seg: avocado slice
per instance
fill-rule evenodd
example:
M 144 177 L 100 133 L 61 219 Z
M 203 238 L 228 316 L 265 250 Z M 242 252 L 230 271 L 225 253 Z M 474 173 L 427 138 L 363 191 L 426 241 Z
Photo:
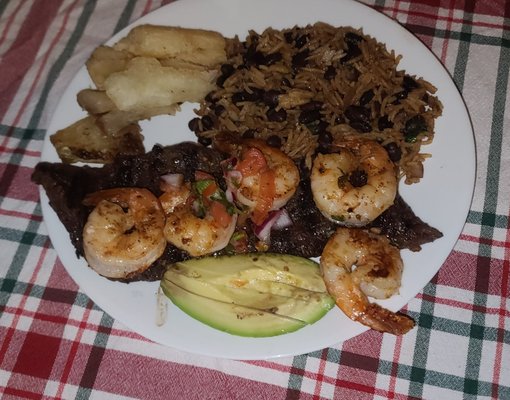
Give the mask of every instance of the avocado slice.
M 321 276 L 318 264 L 308 259 L 287 255 L 264 253 L 228 256 L 208 257 L 180 262 L 169 266 L 161 283 L 163 291 L 175 305 L 192 317 L 212 327 L 235 335 L 255 337 L 275 336 L 297 330 L 322 318 L 334 305 L 334 301 L 328 294 Z
M 307 325 L 305 321 L 275 314 L 262 310 L 223 302 L 191 293 L 169 281 L 165 281 L 162 287 L 165 294 L 171 299 L 174 304 L 190 316 L 214 328 L 234 335 L 252 337 L 261 337 L 274 336 L 295 331 Z

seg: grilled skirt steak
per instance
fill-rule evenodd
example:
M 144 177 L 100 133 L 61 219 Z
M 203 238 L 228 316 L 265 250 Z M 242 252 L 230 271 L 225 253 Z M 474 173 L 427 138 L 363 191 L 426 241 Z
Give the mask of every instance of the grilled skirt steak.
M 147 188 L 158 196 L 162 193 L 159 188 L 160 176 L 170 173 L 184 174 L 185 180 L 192 180 L 195 169 L 211 173 L 219 182 L 223 181 L 220 163 L 223 158 L 221 153 L 193 142 L 186 142 L 164 147 L 157 145 L 149 152 L 142 156 L 120 156 L 112 163 L 99 168 L 84 166 L 79 167 L 70 164 L 42 162 L 38 163 L 32 176 L 32 181 L 43 186 L 48 196 L 50 204 L 68 231 L 77 256 L 83 256 L 82 231 L 91 210 L 82 204 L 85 195 L 103 189 L 118 187 L 134 187 Z M 293 222 L 289 227 L 272 231 L 268 251 L 291 254 L 306 257 L 319 257 L 327 240 L 338 226 L 325 218 L 315 206 L 311 193 L 309 178 L 303 178 L 294 196 L 285 207 Z M 422 244 L 430 242 L 442 236 L 441 232 L 419 219 L 401 197 L 397 196 L 395 204 L 372 223 L 370 228 L 379 230 L 388 237 L 395 246 L 416 251 L 420 250 Z M 167 264 L 190 258 L 185 252 L 168 243 L 164 253 L 147 271 L 123 281 L 156 280 L 161 279 Z M 247 231 L 250 237 L 248 250 L 255 251 L 255 238 L 248 226 Z

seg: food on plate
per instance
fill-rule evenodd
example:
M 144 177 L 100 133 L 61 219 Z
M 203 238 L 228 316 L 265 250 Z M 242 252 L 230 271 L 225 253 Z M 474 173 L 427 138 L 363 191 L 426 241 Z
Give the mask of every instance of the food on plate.
M 328 218 L 342 225 L 357 227 L 364 226 L 373 221 L 394 203 L 398 185 L 396 167 L 390 159 L 386 150 L 374 140 L 352 139 L 336 143 L 331 146 L 334 151 L 326 154 L 319 153 L 314 159 L 311 174 L 311 189 L 315 203 L 321 212 Z
M 224 62 L 226 58 L 225 47 L 225 39 L 220 33 L 207 30 L 176 27 L 149 25 L 141 25 L 132 29 L 127 35 L 114 45 L 115 50 L 121 51 L 125 51 L 136 56 L 151 57 L 162 59 L 176 59 L 191 64 L 199 65 L 212 69 Z
M 86 66 L 88 73 L 97 89 L 104 90 L 104 83 L 107 77 L 111 75 L 112 73 L 121 71 L 125 69 L 129 60 L 133 58 L 133 55 L 121 50 L 117 50 L 109 46 L 101 45 L 95 49 L 87 61 Z
M 236 227 L 237 217 L 237 211 L 232 201 L 227 198 L 225 191 L 221 189 L 213 176 L 202 171 L 196 171 L 194 182 L 184 182 L 183 174 L 170 174 L 162 177 L 162 183 L 160 187 L 163 193 L 159 198 L 166 217 L 163 234 L 167 241 L 180 249 L 185 251 L 191 256 L 195 257 L 202 256 L 216 252 L 226 247 L 229 243 Z
M 133 29 L 130 33 L 113 47 L 104 45 L 97 48 L 86 63 L 87 70 L 96 88 L 85 88 L 77 94 L 77 102 L 89 115 L 85 118 L 60 131 L 51 138 L 62 161 L 72 163 L 80 161 L 92 163 L 110 163 L 115 155 L 126 154 L 140 154 L 138 149 L 143 148 L 143 138 L 139 133 L 138 122 L 159 115 L 174 115 L 181 103 L 187 101 L 196 102 L 201 101 L 214 86 L 214 82 L 218 73 L 218 65 L 226 60 L 225 40 L 219 33 L 196 29 L 143 25 Z M 136 126 L 139 135 L 134 134 Z
M 126 123 L 113 134 L 105 133 L 103 129 L 99 126 L 98 119 L 94 116 L 90 115 L 59 131 L 50 136 L 50 140 L 62 161 L 66 163 L 86 162 L 91 163 L 105 163 L 112 162 L 116 155 L 120 154 L 129 155 L 140 155 L 144 153 L 143 138 L 140 132 L 140 126 L 136 123 Z
M 128 62 L 125 69 L 111 74 L 104 82 L 105 92 L 119 110 L 130 111 L 142 108 L 164 107 L 187 101 L 198 102 L 212 89 L 216 74 L 216 70 L 200 70 L 192 68 L 187 69 L 170 66 L 163 66 L 158 59 L 147 57 L 136 57 Z
M 77 95 L 77 102 L 80 107 L 88 113 L 92 115 L 99 115 L 107 113 L 116 110 L 116 106 L 103 90 L 92 89 L 88 88 L 80 91 Z
M 423 163 L 429 155 L 421 153 L 421 147 L 433 140 L 435 119 L 442 113 L 442 105 L 435 95 L 436 88 L 425 80 L 398 69 L 400 57 L 387 50 L 385 45 L 355 29 L 348 27 L 334 27 L 321 22 L 311 25 L 280 30 L 268 28 L 261 33 L 251 31 L 244 41 L 234 38 L 227 41 L 228 60 L 221 67 L 216 90 L 209 93 L 198 112 L 202 122 L 195 121 L 193 129 L 200 141 L 206 143 L 220 132 L 230 132 L 243 137 L 253 137 L 280 143 L 279 147 L 298 162 L 303 159 L 309 169 L 315 152 L 327 152 L 330 144 L 347 136 L 360 136 L 378 141 L 385 147 L 407 183 L 417 183 L 423 175 Z
M 444 236 L 439 230 L 423 222 L 398 193 L 393 204 L 393 205 L 384 212 L 375 220 L 366 226 L 372 231 L 385 235 L 391 242 L 394 245 L 400 249 L 408 249 L 414 252 L 420 251 L 422 245 L 432 242 Z
M 255 139 L 243 139 L 219 135 L 214 140 L 214 147 L 228 154 L 229 159 L 223 164 L 227 186 L 231 189 L 235 199 L 245 210 L 249 211 L 251 220 L 257 225 L 261 225 L 268 219 L 270 212 L 282 209 L 294 194 L 300 181 L 298 169 L 293 160 L 279 149 L 268 145 L 264 141 Z
M 116 188 L 103 190 L 86 195 L 83 201 L 84 206 L 94 206 L 83 229 L 83 247 L 85 259 L 91 268 L 101 275 L 111 278 L 126 278 L 144 271 L 164 253 L 166 242 L 163 232 L 165 217 L 159 201 L 149 190 L 134 188 Z
M 105 91 L 94 89 L 83 89 L 77 95 L 77 101 L 81 108 L 89 114 L 96 117 L 96 123 L 102 130 L 105 134 L 115 137 L 116 133 L 120 131 L 125 127 L 131 124 L 138 123 L 138 121 L 150 118 L 162 114 L 173 115 L 180 109 L 177 103 L 168 106 L 156 107 L 150 107 L 146 108 L 142 107 L 137 108 L 131 111 L 123 111 L 119 110 L 108 96 Z
M 43 187 L 48 195 L 50 204 L 68 231 L 78 255 L 83 256 L 83 227 L 92 208 L 82 204 L 86 195 L 104 189 L 126 187 L 146 188 L 158 197 L 162 195 L 161 184 L 161 177 L 171 174 L 182 174 L 184 183 L 195 180 L 195 171 L 203 171 L 213 175 L 220 186 L 226 189 L 223 176 L 223 164 L 225 155 L 216 150 L 190 141 L 169 146 L 155 146 L 153 150 L 140 156 L 122 156 L 100 168 L 70 165 L 63 163 L 40 162 L 36 166 L 31 180 Z M 295 193 L 284 208 L 292 224 L 281 227 L 277 224 L 272 225 L 269 243 L 265 248 L 269 252 L 289 254 L 306 257 L 319 257 L 329 237 L 335 232 L 337 225 L 323 216 L 314 203 L 310 188 L 310 178 L 302 176 Z M 441 237 L 441 233 L 418 218 L 401 197 L 397 196 L 394 204 L 367 227 L 388 236 L 389 240 L 400 249 L 407 248 L 418 251 L 421 245 Z M 150 268 L 137 275 L 130 276 L 126 281 L 161 279 L 166 264 L 184 260 L 190 258 L 189 254 L 168 243 L 165 252 Z M 257 252 L 260 240 L 254 232 L 253 224 L 248 223 L 243 225 L 243 229 L 235 232 L 232 238 L 244 240 L 244 247 L 238 246 L 239 251 L 250 252 Z M 222 252 L 231 252 L 235 247 L 230 244 Z M 243 221 L 238 217 L 239 224 Z
M 170 265 L 162 278 L 161 287 L 166 295 L 180 308 L 191 316 L 214 328 L 233 334 L 244 336 L 261 337 L 273 336 L 291 332 L 313 323 L 320 319 L 334 306 L 334 302 L 327 292 L 317 264 L 306 258 L 280 254 L 259 253 L 229 256 L 209 257 L 194 259 Z
M 339 308 L 350 318 L 380 332 L 386 332 L 398 335 L 406 333 L 414 327 L 414 321 L 406 315 L 392 312 L 375 303 L 369 302 L 367 296 L 379 299 L 386 299 L 397 293 L 400 287 L 403 264 L 399 250 L 390 244 L 386 237 L 374 234 L 364 230 L 349 228 L 338 228 L 326 245 L 321 256 L 320 265 L 327 289 Z
M 443 110 L 430 82 L 397 69 L 400 57 L 358 29 L 317 24 L 280 30 L 269 28 L 260 34 L 251 31 L 245 41 L 226 39 L 216 32 L 144 25 L 136 28 L 112 47 L 98 47 L 86 65 L 97 88 L 81 90 L 76 99 L 89 116 L 51 139 L 63 161 L 110 162 L 100 169 L 39 162 L 31 179 L 44 186 L 51 204 L 66 227 L 79 256 L 84 256 L 91 267 L 104 277 L 125 282 L 162 279 L 161 287 L 174 303 L 194 317 L 218 329 L 243 336 L 269 336 L 292 331 L 318 320 L 334 302 L 352 319 L 379 331 L 402 335 L 414 326 L 412 319 L 369 302 L 368 297 L 387 298 L 399 291 L 403 266 L 399 249 L 420 250 L 421 246 L 443 235 L 418 218 L 397 192 L 400 179 L 416 184 L 423 176 L 423 163 L 428 155 L 421 152 L 422 146 L 433 141 L 435 120 Z M 202 102 L 188 126 L 196 135 L 199 143 L 186 142 L 164 147 L 158 144 L 148 153 L 140 154 L 141 138 L 137 121 L 163 113 L 174 114 L 183 101 Z M 95 149 L 84 137 L 118 138 L 136 128 L 138 136 L 133 155 L 128 147 L 104 155 L 75 148 L 67 158 L 69 145 L 55 140 L 82 131 L 81 143 Z M 320 257 L 322 275 L 309 265 L 302 276 L 299 267 L 309 262 L 298 257 Z

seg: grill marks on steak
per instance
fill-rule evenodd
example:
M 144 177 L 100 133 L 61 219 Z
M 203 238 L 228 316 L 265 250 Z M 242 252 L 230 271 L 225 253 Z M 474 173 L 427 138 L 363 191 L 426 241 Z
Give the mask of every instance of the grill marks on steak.
M 310 180 L 302 180 L 295 194 L 286 207 L 294 223 L 290 226 L 280 230 L 276 230 L 271 233 L 271 242 L 269 251 L 311 257 L 319 257 L 327 241 L 335 231 L 338 225 L 324 217 L 315 205 L 310 188 Z M 392 244 L 400 249 L 408 249 L 412 251 L 420 251 L 423 244 L 431 242 L 443 236 L 441 232 L 422 221 L 412 210 L 398 193 L 394 204 L 380 216 L 366 227 L 377 231 L 387 236 Z
M 379 230 L 382 234 L 386 235 L 395 246 L 401 249 L 408 249 L 412 251 L 420 251 L 422 245 L 433 241 L 443 236 L 441 232 L 435 228 L 427 224 L 417 217 L 409 205 L 403 199 L 398 193 L 393 205 L 370 224 L 369 227 Z
M 288 212 L 293 222 L 289 227 L 271 232 L 271 240 L 269 251 L 279 253 L 284 253 L 306 257 L 319 257 L 327 241 L 334 232 L 337 226 L 322 215 L 315 205 L 311 191 L 309 179 L 305 179 L 300 182 L 295 194 L 287 204 L 285 208 Z
M 182 173 L 187 181 L 193 179 L 195 170 L 202 170 L 211 174 L 221 182 L 223 173 L 220 166 L 221 154 L 216 151 L 193 142 L 186 142 L 166 147 L 156 146 L 149 152 L 141 156 L 127 156 L 119 157 L 111 164 L 106 165 L 101 168 L 81 167 L 60 163 L 40 162 L 36 167 L 31 179 L 36 183 L 42 185 L 48 196 L 50 204 L 68 231 L 78 256 L 83 256 L 82 232 L 90 210 L 81 204 L 86 194 L 99 190 L 116 187 L 137 187 L 146 188 L 158 196 L 162 193 L 159 188 L 160 176 L 169 173 Z M 318 257 L 329 238 L 338 226 L 324 217 L 315 206 L 311 192 L 309 178 L 304 178 L 286 208 L 293 222 L 292 226 L 271 232 L 271 241 L 268 251 L 308 257 Z M 394 245 L 401 249 L 420 250 L 422 245 L 441 237 L 442 233 L 419 219 L 401 197 L 397 195 L 394 205 L 368 226 L 386 235 Z M 188 259 L 189 255 L 169 243 L 164 253 L 150 268 L 140 274 L 123 281 L 144 280 L 152 281 L 161 279 L 167 264 Z M 252 243 L 249 249 L 254 250 L 254 238 L 251 229 L 247 229 Z

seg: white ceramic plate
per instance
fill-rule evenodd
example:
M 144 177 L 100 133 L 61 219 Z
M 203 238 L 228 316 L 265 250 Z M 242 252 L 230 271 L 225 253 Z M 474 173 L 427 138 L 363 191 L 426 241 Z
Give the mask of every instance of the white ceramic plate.
M 424 77 L 439 88 L 437 94 L 444 105 L 444 114 L 437 122 L 437 131 L 434 142 L 426 150 L 434 156 L 425 163 L 425 177 L 418 185 L 400 187 L 402 195 L 422 219 L 443 232 L 443 238 L 425 246 L 420 253 L 403 252 L 405 268 L 400 294 L 380 303 L 392 310 L 399 310 L 426 285 L 438 270 L 452 249 L 464 225 L 473 193 L 475 170 L 475 153 L 472 127 L 464 104 L 448 73 L 431 52 L 415 37 L 397 23 L 368 7 L 353 1 L 331 0 L 312 1 L 308 0 L 181 0 L 161 8 L 137 21 L 134 25 L 145 23 L 191 27 L 216 30 L 231 38 L 235 33 L 244 38 L 249 28 L 260 32 L 267 27 L 283 28 L 323 21 L 338 26 L 362 27 L 365 33 L 373 36 L 404 57 L 399 66 L 409 73 Z M 243 359 L 260 359 L 280 356 L 301 354 L 331 346 L 362 333 L 366 328 L 349 320 L 338 309 L 334 309 L 318 322 L 294 333 L 270 338 L 242 338 L 217 331 L 189 317 L 170 304 L 166 325 L 159 327 L 155 324 L 157 282 L 124 284 L 102 278 L 88 268 L 83 259 L 77 259 L 67 232 L 49 205 L 45 192 L 41 191 L 42 210 L 51 240 L 68 272 L 86 294 L 107 313 L 134 331 L 158 343 L 189 352 L 224 358 Z M 84 116 L 76 101 L 76 92 L 92 85 L 84 66 L 64 93 L 49 127 L 41 160 L 58 162 L 58 157 L 49 140 L 49 135 Z M 193 116 L 193 104 L 186 104 L 176 117 L 157 117 L 142 125 L 146 149 L 151 149 L 154 143 L 169 144 L 195 138 L 186 125 Z M 130 26 L 111 39 L 110 44 L 127 34 Z

